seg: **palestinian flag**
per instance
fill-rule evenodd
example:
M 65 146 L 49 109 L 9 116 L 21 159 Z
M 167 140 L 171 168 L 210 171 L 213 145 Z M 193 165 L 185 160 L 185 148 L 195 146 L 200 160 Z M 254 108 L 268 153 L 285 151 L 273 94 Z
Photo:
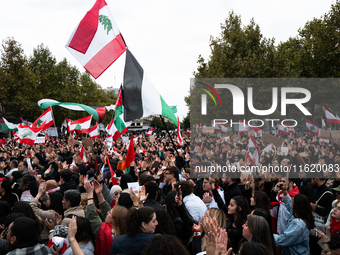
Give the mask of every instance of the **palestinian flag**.
M 23 125 L 22 123 L 18 125 L 18 130 L 15 135 L 15 136 L 19 138 L 19 143 L 26 143 L 32 146 L 35 142 L 35 139 L 40 132 L 45 129 L 45 122 L 39 127 L 35 129 L 29 126 Z
M 20 124 L 15 124 L 8 121 L 3 117 L 2 118 L 2 122 L 1 126 L 2 130 L 7 131 L 17 131 L 18 129 L 18 125 Z
M 324 108 L 325 115 L 327 119 L 328 124 L 329 123 L 333 123 L 340 124 L 340 121 L 338 117 L 336 117 L 336 115 L 328 106 L 324 105 L 323 110 Z
M 146 135 L 147 137 L 151 136 L 153 131 L 153 127 L 149 129 Z
M 327 130 L 327 127 L 324 119 L 321 117 L 322 127 L 323 130 Z
M 107 154 L 104 160 L 104 164 L 108 164 L 108 165 L 110 169 L 112 181 L 112 185 L 117 185 L 118 183 L 118 179 L 116 178 L 116 174 L 113 170 L 109 159 L 109 155 Z
M 95 79 L 97 78 L 114 62 L 125 52 L 126 46 L 123 38 L 115 22 L 112 14 L 104 0 L 97 0 L 93 7 L 91 8 L 80 22 L 72 34 L 67 43 L 66 47 L 71 53 L 84 67 Z
M 131 121 L 145 117 L 153 115 L 162 115 L 168 118 L 177 126 L 177 119 L 173 112 L 144 73 L 143 69 L 129 50 L 126 50 L 126 60 L 124 72 L 123 93 L 124 115 L 124 121 Z
M 115 106 L 115 113 L 113 121 L 113 125 L 112 123 L 111 126 L 109 133 L 113 135 L 113 139 L 116 141 L 120 136 L 128 131 L 128 126 L 130 126 L 132 122 L 133 121 L 129 121 L 125 122 L 123 116 L 124 118 L 124 110 L 122 92 L 122 88 L 120 88 L 117 98 Z
M 259 156 L 259 152 L 256 145 L 254 137 L 251 135 L 250 134 L 248 145 L 247 152 L 245 156 L 250 161 L 252 166 L 254 166 L 258 161 Z
M 40 125 L 44 122 L 46 122 L 45 126 L 45 130 L 46 129 L 53 125 L 54 123 L 52 111 L 52 107 L 50 105 L 47 110 L 31 125 L 32 128 L 36 128 L 40 127 Z
M 90 129 L 89 130 L 89 135 L 90 139 L 92 139 L 99 138 L 100 136 L 100 131 L 98 126 L 98 122 L 96 122 L 96 125 Z
M 68 123 L 68 131 L 69 133 L 73 131 L 75 131 L 79 134 L 84 133 L 88 133 L 89 131 L 90 126 L 92 118 L 92 115 L 90 115 L 84 118 L 73 121 Z
M 134 141 L 134 139 L 132 136 L 130 140 L 129 146 L 126 157 L 124 164 L 124 171 L 127 171 L 128 174 L 130 171 L 130 167 L 131 161 L 132 163 L 135 159 Z
M 177 146 L 182 146 L 183 144 L 183 140 L 181 134 L 180 128 L 180 124 L 179 117 L 177 117 L 177 123 L 178 121 L 177 130 Z
M 277 127 L 279 133 L 282 133 L 288 135 L 289 133 L 289 128 L 284 125 L 280 122 L 278 122 Z
M 305 119 L 306 123 L 306 126 L 309 132 L 310 133 L 318 137 L 319 135 L 319 129 L 317 125 L 311 121 L 307 119 Z
M 251 130 L 254 130 L 255 133 L 258 133 L 259 132 L 259 128 L 250 126 L 247 121 L 241 120 L 238 122 L 240 123 L 239 126 L 239 134 L 242 134 L 247 132 Z

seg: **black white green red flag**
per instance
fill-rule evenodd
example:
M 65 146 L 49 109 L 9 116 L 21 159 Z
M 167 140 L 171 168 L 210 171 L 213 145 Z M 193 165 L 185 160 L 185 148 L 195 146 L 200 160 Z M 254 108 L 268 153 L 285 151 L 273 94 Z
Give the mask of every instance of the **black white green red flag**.
M 71 53 L 84 67 L 95 79 L 97 78 L 114 62 L 126 51 L 126 45 L 122 36 L 117 26 L 105 0 L 97 0 L 93 7 L 89 10 L 73 32 L 66 45 L 66 47 Z
M 169 106 L 158 92 L 154 86 L 145 74 L 143 69 L 136 59 L 128 49 L 126 52 L 126 60 L 124 72 L 123 91 L 124 117 L 124 121 L 132 121 L 143 117 L 147 117 L 153 115 L 162 115 L 168 118 L 177 126 L 177 119 L 175 115 Z

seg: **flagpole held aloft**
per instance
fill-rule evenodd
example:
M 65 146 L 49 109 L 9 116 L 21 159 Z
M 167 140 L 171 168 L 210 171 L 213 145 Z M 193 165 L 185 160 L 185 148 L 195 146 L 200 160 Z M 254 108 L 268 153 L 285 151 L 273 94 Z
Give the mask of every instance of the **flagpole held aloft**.
M 167 125 L 165 123 L 164 119 L 162 115 L 160 115 L 160 117 L 165 127 L 171 141 L 175 149 L 178 156 L 180 157 L 180 156 L 176 148 L 176 146 L 173 141 L 168 129 Z

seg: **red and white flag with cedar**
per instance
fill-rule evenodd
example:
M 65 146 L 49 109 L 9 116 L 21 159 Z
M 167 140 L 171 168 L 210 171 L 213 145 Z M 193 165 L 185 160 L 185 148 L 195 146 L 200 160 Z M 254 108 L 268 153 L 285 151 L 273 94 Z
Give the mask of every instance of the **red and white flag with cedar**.
M 75 131 L 79 134 L 84 133 L 88 133 L 89 131 L 92 118 L 92 115 L 90 115 L 84 118 L 73 121 L 68 123 L 68 131 L 69 133 Z
M 89 10 L 73 32 L 66 45 L 66 47 L 71 53 L 84 67 L 95 79 L 97 78 L 113 63 L 126 51 L 126 45 L 122 36 L 117 26 L 105 0 L 97 0 L 93 7 Z
M 241 120 L 238 122 L 240 123 L 239 126 L 239 134 L 242 134 L 247 132 L 251 130 L 254 130 L 254 132 L 258 133 L 260 129 L 259 128 L 250 126 L 247 121 Z
M 147 137 L 151 136 L 153 131 L 153 127 L 149 129 L 146 135 Z
M 52 109 L 52 108 L 50 105 L 45 112 L 36 120 L 35 121 L 31 126 L 32 128 L 36 128 L 40 127 L 40 125 L 44 122 L 46 122 L 44 130 L 48 128 L 54 124 Z
M 100 132 L 98 124 L 98 122 L 96 122 L 96 125 L 90 129 L 89 130 L 89 138 L 92 139 L 99 138 L 100 136 Z
M 247 151 L 245 156 L 250 161 L 252 166 L 253 166 L 258 162 L 259 158 L 259 152 L 256 145 L 254 137 L 251 135 L 249 139 Z
M 327 117 L 327 122 L 329 123 L 333 123 L 340 124 L 340 120 L 339 119 L 336 115 L 329 107 L 325 105 L 323 108 L 325 113 L 326 119 Z
M 319 135 L 319 129 L 317 125 L 311 121 L 307 119 L 305 119 L 306 123 L 306 126 L 309 132 L 310 133 L 318 137 Z
M 34 145 L 35 141 L 35 139 L 40 132 L 45 129 L 45 121 L 44 123 L 39 126 L 41 127 L 36 128 L 36 129 L 29 126 L 23 125 L 21 122 L 18 126 L 18 130 L 15 135 L 19 139 L 19 143 L 26 143 L 32 146 Z
M 180 124 L 179 117 L 177 117 L 177 123 L 178 121 L 177 130 L 177 146 L 182 146 L 183 144 L 183 140 L 181 134 L 180 128 Z
M 80 158 L 81 158 L 83 163 L 86 163 L 87 162 L 86 159 L 85 151 L 82 145 L 81 148 L 79 150 Z
M 323 130 L 327 130 L 327 127 L 324 119 L 321 117 L 322 127 Z
M 288 135 L 289 133 L 289 128 L 284 125 L 280 122 L 278 122 L 277 127 L 279 133 L 282 133 Z

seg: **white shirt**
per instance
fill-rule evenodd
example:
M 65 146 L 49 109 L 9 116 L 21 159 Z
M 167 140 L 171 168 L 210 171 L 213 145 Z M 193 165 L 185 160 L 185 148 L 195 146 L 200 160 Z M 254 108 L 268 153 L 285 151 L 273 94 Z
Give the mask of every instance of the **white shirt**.
M 191 194 L 183 198 L 183 202 L 185 205 L 190 215 L 197 221 L 202 218 L 205 214 L 207 210 L 207 208 L 202 200 L 197 196 L 192 193 Z

